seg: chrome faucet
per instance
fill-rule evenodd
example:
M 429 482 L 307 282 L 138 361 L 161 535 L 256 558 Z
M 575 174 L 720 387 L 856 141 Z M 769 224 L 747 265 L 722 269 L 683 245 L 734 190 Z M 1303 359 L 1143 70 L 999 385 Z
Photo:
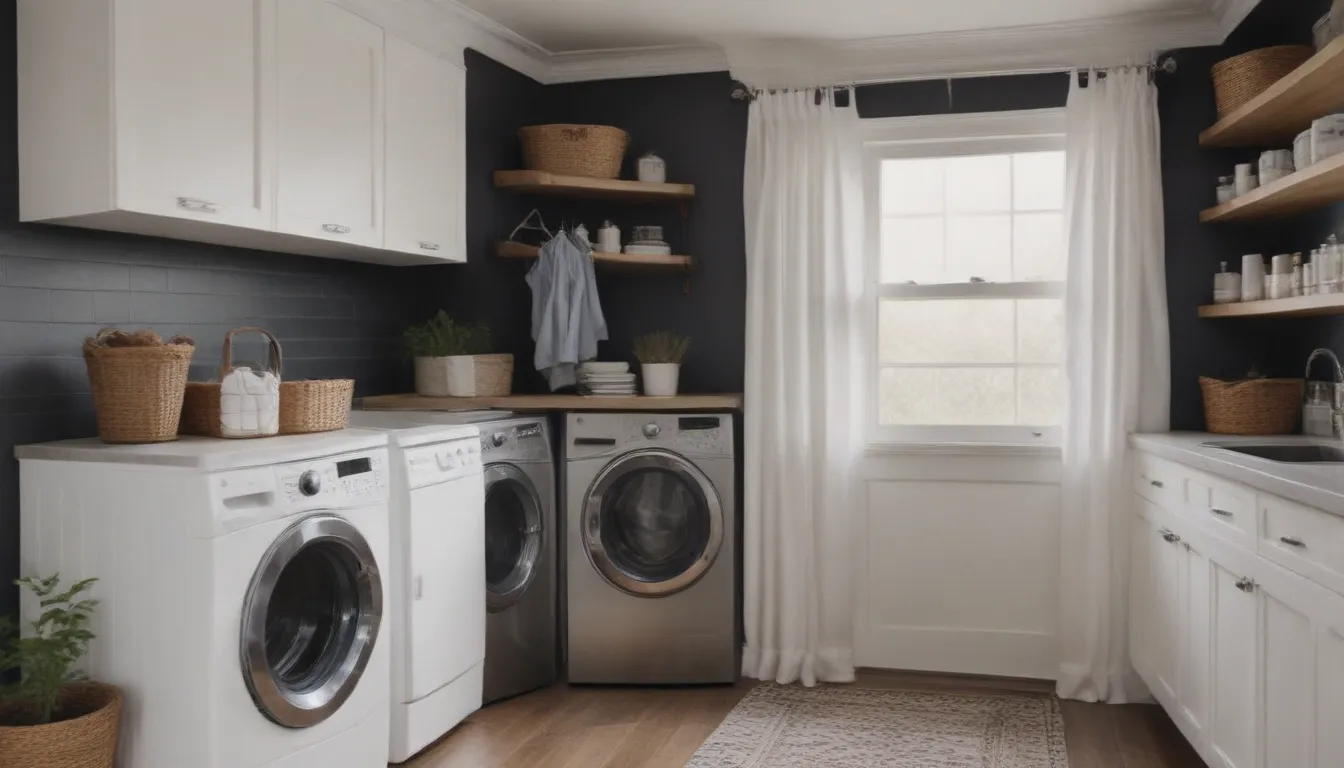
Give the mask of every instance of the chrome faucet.
M 1305 383 L 1303 398 L 1303 434 L 1330 437 L 1344 441 L 1344 371 L 1338 358 L 1331 350 L 1321 348 L 1313 351 L 1307 360 L 1304 378 Z M 1312 364 L 1320 356 L 1328 357 L 1333 364 L 1334 381 L 1329 383 L 1319 382 L 1325 389 L 1328 399 L 1320 396 L 1322 390 L 1317 387 L 1317 396 L 1313 397 L 1310 376 Z

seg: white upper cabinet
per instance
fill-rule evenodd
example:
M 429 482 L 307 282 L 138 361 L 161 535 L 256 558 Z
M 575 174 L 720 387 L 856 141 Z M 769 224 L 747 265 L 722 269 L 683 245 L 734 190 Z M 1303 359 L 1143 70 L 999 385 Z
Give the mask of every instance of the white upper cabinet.
M 116 167 L 115 197 L 117 207 L 136 212 L 208 221 L 253 229 L 269 229 L 272 220 L 271 191 L 262 173 L 270 165 L 264 127 L 269 117 L 268 91 L 261 86 L 274 45 L 268 38 L 270 25 L 263 22 L 269 9 L 263 0 L 119 0 L 114 4 Z
M 388 35 L 386 43 L 386 148 L 385 249 L 431 256 L 447 261 L 465 262 L 465 72 L 458 67 L 406 41 Z
M 383 29 L 325 0 L 284 0 L 278 4 L 277 44 L 277 227 L 280 232 L 380 248 L 382 244 L 383 101 Z
M 325 0 L 17 0 L 20 219 L 390 264 L 417 264 L 464 260 L 464 78 L 462 69 L 396 40 L 388 54 L 381 26 Z M 385 160 L 396 164 L 392 182 L 385 180 Z M 384 100 L 391 86 L 393 114 Z

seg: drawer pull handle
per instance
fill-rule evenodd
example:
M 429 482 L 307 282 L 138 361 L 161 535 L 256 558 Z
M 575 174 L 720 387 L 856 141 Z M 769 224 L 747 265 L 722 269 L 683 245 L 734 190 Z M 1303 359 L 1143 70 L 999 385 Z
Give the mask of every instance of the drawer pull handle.
M 1171 531 L 1166 529 L 1158 531 L 1164 540 L 1169 543 L 1176 543 L 1181 540 L 1180 536 Z
M 1212 508 L 1211 512 L 1216 515 L 1227 518 L 1233 518 L 1235 513 L 1225 510 L 1216 508 Z
M 435 251 L 441 250 L 439 244 L 434 242 L 421 240 L 417 243 L 422 250 Z
M 217 213 L 219 210 L 215 204 L 207 201 L 189 197 L 176 197 L 178 207 L 187 210 L 204 213 Z
M 1284 536 L 1279 539 L 1284 544 L 1292 547 L 1303 548 L 1306 546 L 1303 541 L 1294 537 Z
M 1248 578 L 1240 578 L 1235 584 L 1236 587 L 1243 592 L 1250 593 L 1254 592 L 1256 585 L 1252 579 Z
M 321 226 L 325 232 L 336 234 L 347 234 L 352 230 L 348 226 L 337 224 L 325 224 Z
M 1150 480 L 1150 485 L 1159 489 L 1164 488 L 1164 482 L 1157 480 Z

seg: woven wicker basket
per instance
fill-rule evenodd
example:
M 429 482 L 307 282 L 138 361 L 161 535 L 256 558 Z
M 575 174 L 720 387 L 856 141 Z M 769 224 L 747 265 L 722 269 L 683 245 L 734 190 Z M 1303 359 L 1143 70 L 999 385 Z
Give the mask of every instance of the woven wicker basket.
M 101 345 L 97 339 L 87 339 L 83 349 L 100 437 L 106 443 L 133 444 L 173 441 L 177 438 L 179 420 L 190 363 L 196 347 L 186 343 L 174 343 L 151 346 L 109 347 Z
M 300 434 L 342 430 L 348 425 L 355 383 L 352 379 L 331 380 L 317 380 L 283 381 L 280 386 L 280 400 L 279 423 L 280 434 Z
M 70 684 L 61 693 L 61 707 L 64 711 L 86 713 L 71 719 L 42 725 L 24 726 L 0 726 L 0 765 L 27 768 L 113 768 L 123 699 L 120 691 L 112 686 L 93 683 Z M 19 711 L 14 704 L 0 705 L 0 722 L 6 722 L 6 716 Z
M 1304 388 L 1304 379 L 1249 379 L 1231 382 L 1201 376 L 1200 380 L 1208 432 L 1212 433 L 1238 435 L 1283 435 L 1292 433 L 1300 414 Z
M 620 175 L 624 155 L 629 143 L 629 135 L 619 128 L 595 125 L 554 124 L 524 127 L 519 130 L 526 169 L 562 175 L 614 179 Z
M 182 406 L 179 433 L 184 434 L 235 439 L 246 439 L 263 435 L 234 436 L 224 434 L 221 416 L 221 385 L 219 381 L 209 382 L 186 382 Z M 232 370 L 232 339 L 235 334 L 250 332 L 260 333 L 268 340 L 268 368 L 278 374 L 282 366 L 282 350 L 277 339 L 265 329 L 254 327 L 241 327 L 230 330 L 226 335 L 223 343 L 222 358 L 219 376 L 220 380 Z
M 1270 47 L 1251 51 L 1216 63 L 1212 68 L 1212 72 L 1218 114 L 1220 118 L 1226 117 L 1306 62 L 1315 52 L 1312 46 L 1291 45 Z

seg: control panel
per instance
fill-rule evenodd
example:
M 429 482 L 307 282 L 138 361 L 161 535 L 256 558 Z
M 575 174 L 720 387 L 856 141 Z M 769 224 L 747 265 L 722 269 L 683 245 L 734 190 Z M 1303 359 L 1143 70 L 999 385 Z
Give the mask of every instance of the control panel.
M 686 415 L 670 414 L 599 414 L 570 414 L 567 423 L 567 458 L 602 455 L 646 448 L 662 448 L 686 455 L 705 456 L 733 456 L 733 416 L 726 414 Z
M 384 451 L 348 455 L 277 467 L 282 495 L 290 503 L 319 502 L 327 506 L 349 506 L 376 502 L 386 497 L 388 480 L 387 456 Z
M 421 487 L 481 473 L 483 469 L 481 445 L 475 437 L 448 442 L 415 447 L 405 451 L 409 487 Z
M 549 461 L 551 456 L 549 440 L 542 420 L 525 420 L 502 424 L 482 425 L 480 444 L 485 455 L 484 459 L 487 463 L 541 461 Z

